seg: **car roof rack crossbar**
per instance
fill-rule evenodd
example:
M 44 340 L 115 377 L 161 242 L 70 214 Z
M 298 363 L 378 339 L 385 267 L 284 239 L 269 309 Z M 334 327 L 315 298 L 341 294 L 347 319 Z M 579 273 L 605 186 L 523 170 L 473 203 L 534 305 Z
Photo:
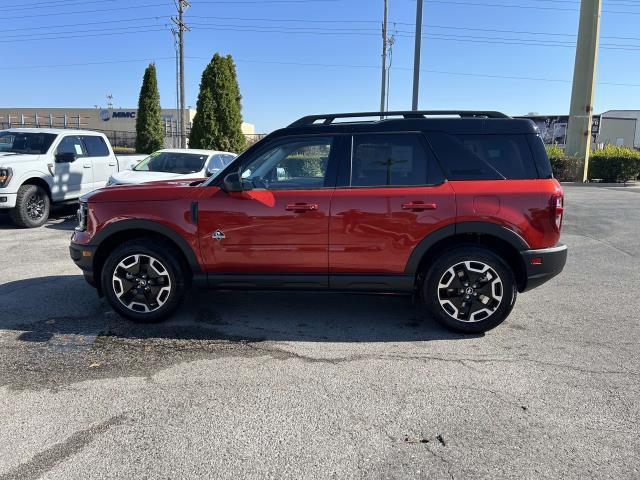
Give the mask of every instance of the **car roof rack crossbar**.
M 449 116 L 456 115 L 462 118 L 510 118 L 503 113 L 495 111 L 445 110 L 421 110 L 419 111 L 407 111 L 363 112 L 341 113 L 332 114 L 312 115 L 303 117 L 290 124 L 289 128 L 321 124 L 327 125 L 333 123 L 335 119 L 344 118 L 382 117 L 395 116 L 401 116 L 406 119 L 419 119 L 428 116 Z

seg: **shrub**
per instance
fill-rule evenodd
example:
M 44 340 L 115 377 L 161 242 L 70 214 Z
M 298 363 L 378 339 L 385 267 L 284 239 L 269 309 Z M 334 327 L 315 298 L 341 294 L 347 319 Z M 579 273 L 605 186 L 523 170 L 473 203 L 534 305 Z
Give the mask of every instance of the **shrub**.
M 563 149 L 557 145 L 547 145 L 546 148 L 554 176 L 559 181 L 573 181 L 581 177 L 581 171 L 582 163 L 580 159 L 576 157 L 571 157 L 565 156 Z
M 638 179 L 640 175 L 640 151 L 631 148 L 611 145 L 608 145 L 602 149 L 594 151 L 591 156 L 589 164 L 589 179 L 600 179 L 605 182 L 625 182 Z

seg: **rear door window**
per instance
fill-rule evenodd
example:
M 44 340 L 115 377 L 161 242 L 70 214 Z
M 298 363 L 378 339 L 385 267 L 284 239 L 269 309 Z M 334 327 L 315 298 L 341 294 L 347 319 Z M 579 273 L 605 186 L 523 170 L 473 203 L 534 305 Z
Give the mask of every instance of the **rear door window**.
M 527 179 L 538 178 L 538 173 L 535 166 L 528 143 L 524 135 L 452 135 L 440 132 L 429 132 L 427 136 L 449 180 L 480 180 L 503 179 Z
M 356 187 L 413 186 L 439 183 L 443 180 L 438 172 L 432 156 L 423 145 L 418 134 L 408 133 L 402 134 L 362 134 L 354 135 L 352 147 L 351 186 Z
M 87 135 L 82 137 L 89 157 L 104 157 L 109 156 L 109 150 L 102 136 L 91 136 Z

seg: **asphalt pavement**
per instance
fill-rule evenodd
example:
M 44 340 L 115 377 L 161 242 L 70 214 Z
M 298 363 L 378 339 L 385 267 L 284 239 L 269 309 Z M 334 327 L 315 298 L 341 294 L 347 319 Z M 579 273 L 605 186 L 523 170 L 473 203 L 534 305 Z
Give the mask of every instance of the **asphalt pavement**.
M 193 291 L 173 320 L 157 325 L 138 326 L 118 317 L 85 281 L 68 256 L 68 242 L 75 224 L 73 208 L 58 210 L 44 228 L 19 231 L 0 213 L 0 480 L 18 479 L 203 478 L 380 479 L 437 478 L 640 478 L 640 188 L 566 186 L 566 216 L 562 239 L 570 247 L 566 271 L 544 286 L 519 296 L 513 312 L 504 324 L 482 336 L 459 335 L 440 328 L 420 305 L 404 297 L 293 293 Z

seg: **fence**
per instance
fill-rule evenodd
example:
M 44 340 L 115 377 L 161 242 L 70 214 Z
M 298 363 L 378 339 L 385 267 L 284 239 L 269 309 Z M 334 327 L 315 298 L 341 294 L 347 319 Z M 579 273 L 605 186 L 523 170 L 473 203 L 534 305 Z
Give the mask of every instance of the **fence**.
M 91 117 L 76 115 L 67 115 L 55 116 L 51 114 L 45 115 L 27 115 L 21 114 L 14 116 L 5 115 L 0 118 L 0 128 L 4 129 L 11 128 L 45 128 L 82 129 L 100 132 L 105 134 L 114 148 L 135 149 L 136 131 L 124 131 L 89 128 L 87 122 Z M 180 138 L 177 119 L 167 117 L 162 119 L 162 124 L 164 139 L 164 148 L 180 148 Z M 253 145 L 267 134 L 246 134 L 247 146 Z M 186 131 L 187 139 L 190 133 L 191 124 L 188 124 Z
M 1 128 L 73 128 L 82 129 L 87 127 L 87 121 L 90 117 L 75 115 L 69 115 L 55 116 L 51 114 L 45 115 L 37 115 L 39 114 L 27 115 L 21 114 L 16 116 L 8 115 L 3 115 L 0 119 Z

